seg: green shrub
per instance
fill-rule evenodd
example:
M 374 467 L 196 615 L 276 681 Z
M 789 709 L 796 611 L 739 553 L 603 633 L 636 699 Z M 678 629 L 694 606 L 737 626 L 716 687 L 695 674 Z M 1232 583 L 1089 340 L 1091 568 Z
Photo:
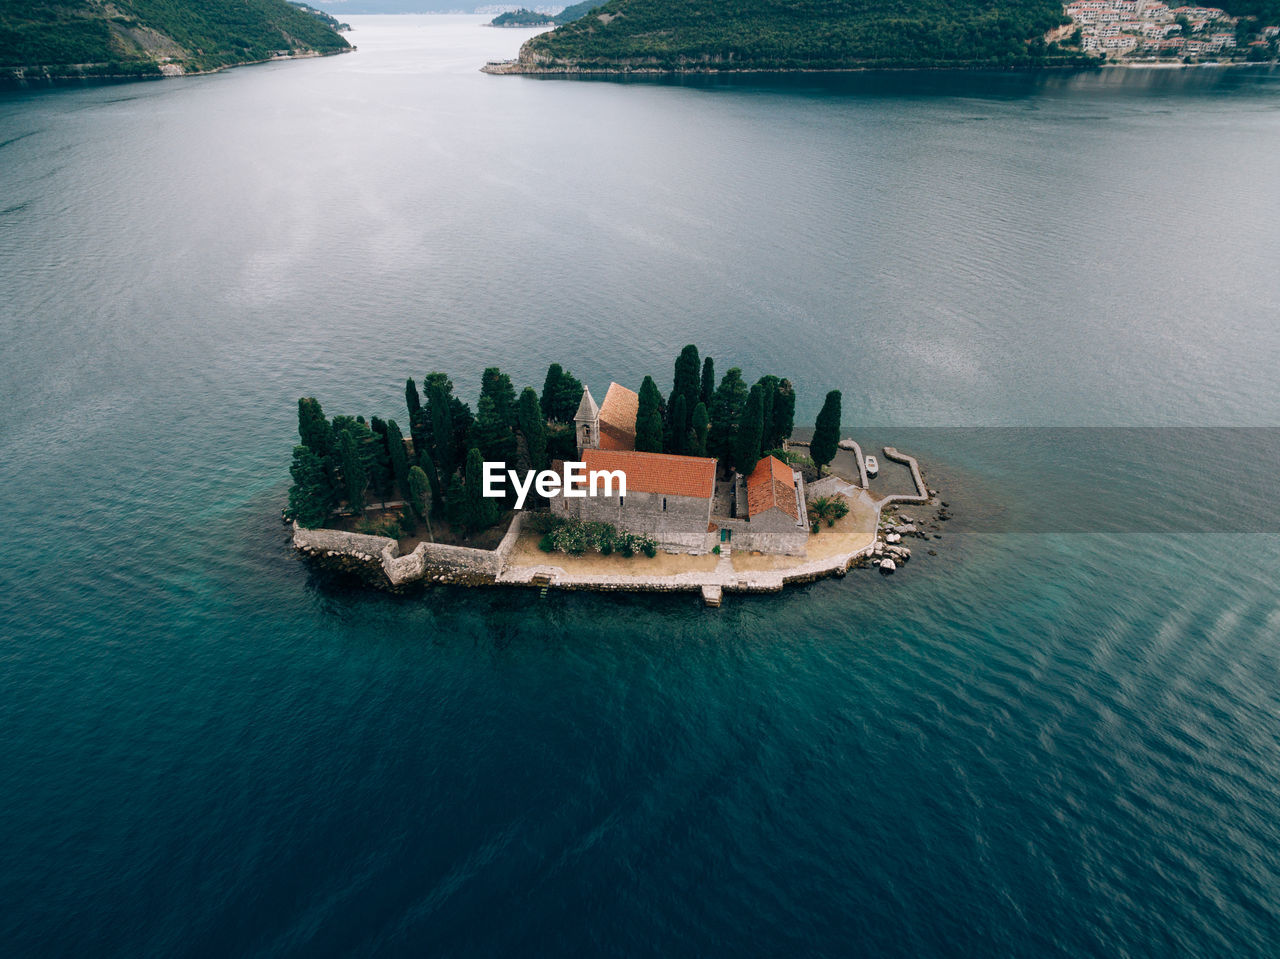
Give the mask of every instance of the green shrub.
M 538 546 L 541 551 L 548 553 L 554 552 L 556 548 L 555 544 L 551 535 L 549 533 L 543 535 L 539 541 Z
M 712 553 L 715 555 L 721 555 L 721 546 L 718 544 L 713 547 Z
M 656 556 L 657 548 L 655 543 L 650 540 L 645 540 L 641 547 L 641 549 L 645 556 L 649 558 L 653 558 Z

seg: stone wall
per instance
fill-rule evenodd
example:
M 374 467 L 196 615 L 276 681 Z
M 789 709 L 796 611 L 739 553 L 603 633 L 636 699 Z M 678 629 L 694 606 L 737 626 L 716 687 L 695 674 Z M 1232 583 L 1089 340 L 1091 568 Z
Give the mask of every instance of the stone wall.
M 409 555 L 400 556 L 398 543 L 391 538 L 324 529 L 306 529 L 294 524 L 293 541 L 295 548 L 307 556 L 344 571 L 356 573 L 366 579 L 379 570 L 390 587 L 399 588 L 418 581 L 448 582 L 472 585 L 496 581 L 523 525 L 524 513 L 517 512 L 503 540 L 495 550 L 484 550 L 422 541 Z
M 610 523 L 620 530 L 650 537 L 664 550 L 693 553 L 707 552 L 707 527 L 710 520 L 711 498 L 675 496 L 630 491 L 626 496 L 588 496 L 580 498 L 553 497 L 551 501 L 552 510 L 557 516 L 585 521 Z

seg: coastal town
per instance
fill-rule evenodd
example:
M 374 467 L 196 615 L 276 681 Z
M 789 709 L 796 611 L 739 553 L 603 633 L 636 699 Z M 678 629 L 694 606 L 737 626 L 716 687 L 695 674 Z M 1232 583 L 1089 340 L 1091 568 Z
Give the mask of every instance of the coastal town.
M 1254 18 L 1233 17 L 1221 8 L 1184 6 L 1173 8 L 1158 0 L 1078 0 L 1063 6 L 1072 23 L 1051 33 L 1049 39 L 1064 45 L 1075 45 L 1086 51 L 1110 59 L 1135 61 L 1168 58 L 1190 63 L 1211 59 L 1241 60 L 1258 62 L 1272 59 L 1276 56 L 1280 25 L 1261 24 Z

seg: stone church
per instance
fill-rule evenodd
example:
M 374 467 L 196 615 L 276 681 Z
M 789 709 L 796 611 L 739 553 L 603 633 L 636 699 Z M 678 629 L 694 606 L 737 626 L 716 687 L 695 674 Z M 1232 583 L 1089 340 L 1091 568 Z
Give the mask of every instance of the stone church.
M 586 388 L 575 416 L 575 432 L 580 458 L 588 470 L 621 470 L 627 477 L 627 496 L 552 497 L 551 507 L 556 516 L 612 524 L 619 529 L 650 537 L 668 552 L 708 553 L 716 546 L 804 556 L 809 535 L 802 475 L 774 456 L 761 459 L 749 477 L 734 476 L 718 481 L 715 458 L 635 451 L 638 394 L 614 382 L 599 406 Z

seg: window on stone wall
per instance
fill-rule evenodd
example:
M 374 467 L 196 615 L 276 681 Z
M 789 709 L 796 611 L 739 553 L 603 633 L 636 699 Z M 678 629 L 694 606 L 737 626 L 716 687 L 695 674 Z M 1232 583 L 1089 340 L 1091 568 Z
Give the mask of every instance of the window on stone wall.
M 665 511 L 667 510 L 667 498 L 663 496 L 662 503 L 662 510 Z

